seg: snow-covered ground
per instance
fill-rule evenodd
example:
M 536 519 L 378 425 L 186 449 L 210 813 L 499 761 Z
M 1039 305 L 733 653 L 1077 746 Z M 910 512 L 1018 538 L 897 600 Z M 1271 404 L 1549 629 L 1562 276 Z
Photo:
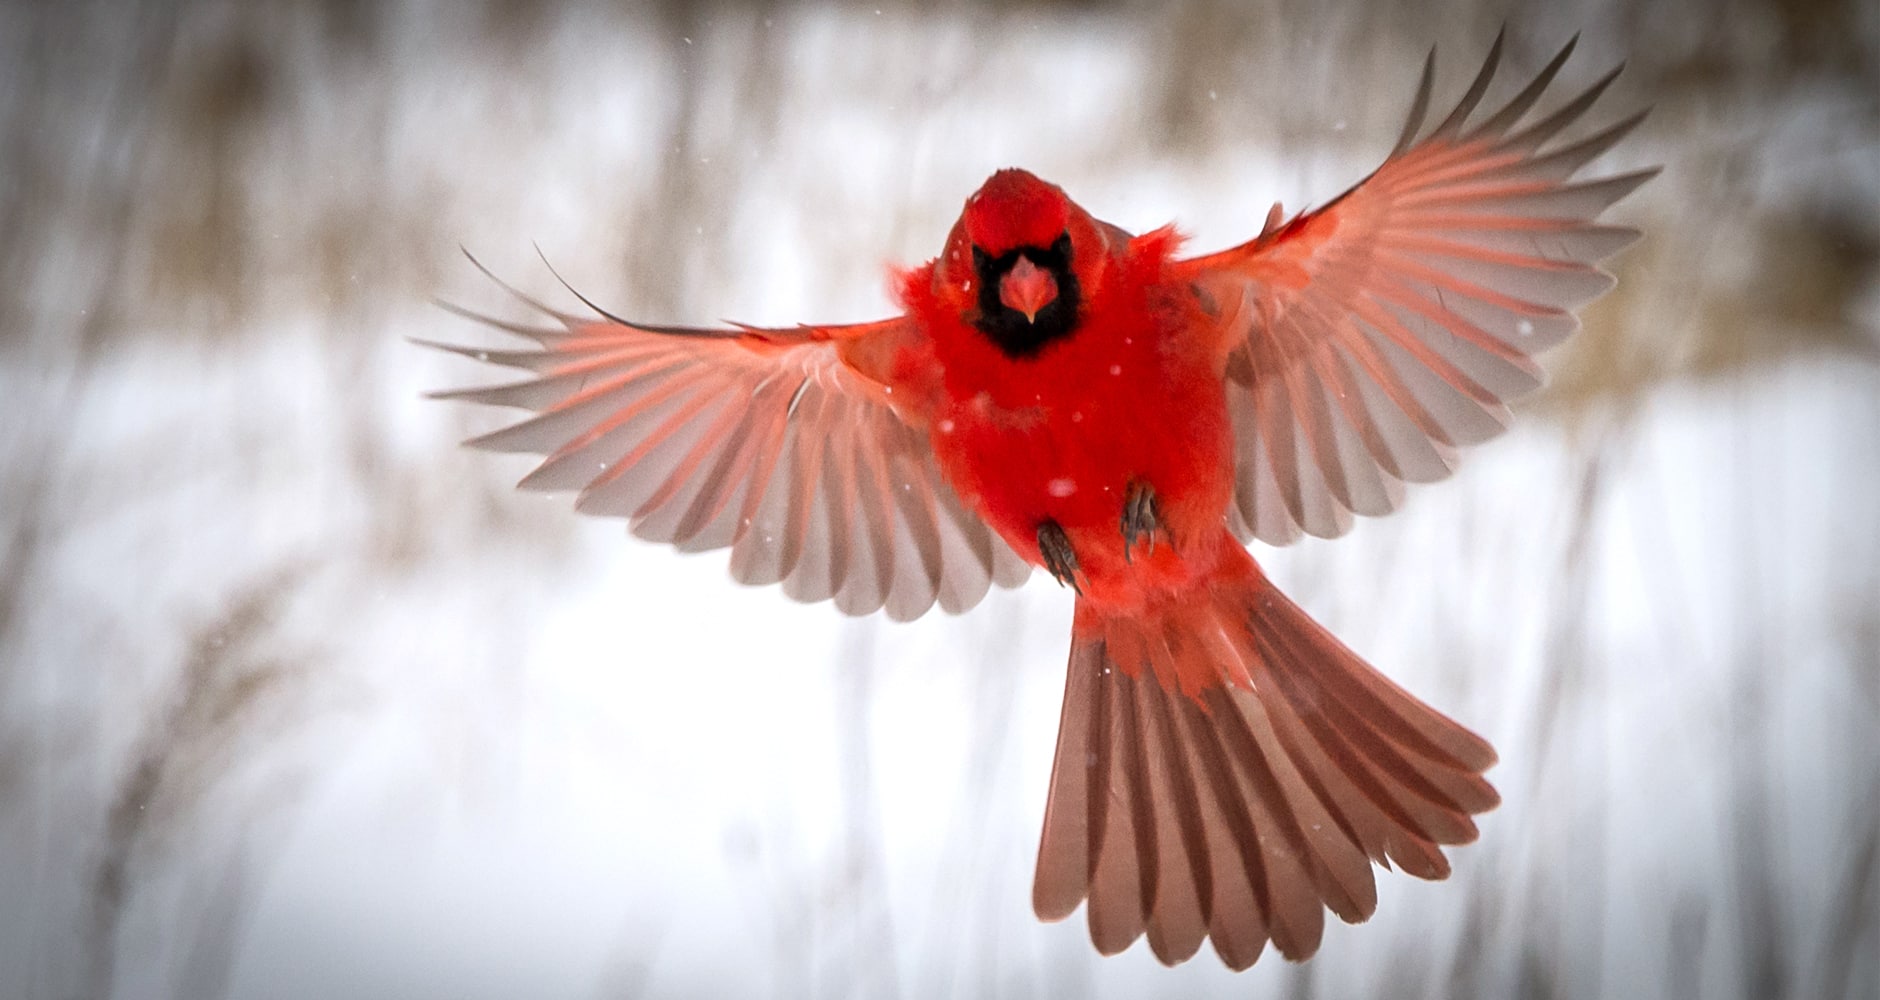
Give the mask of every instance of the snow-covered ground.
M 1825 28 L 1757 3 L 1502 11 L 1443 4 L 1367 19 L 1292 5 L 629 8 L 411 2 L 16 6 L 0 17 L 0 997 L 1251 996 L 1871 997 L 1880 992 L 1880 189 L 1880 17 L 1856 4 Z M 662 321 L 866 320 L 889 310 L 882 265 L 934 253 L 963 198 L 993 168 L 1022 163 L 1132 230 L 1177 220 L 1207 249 L 1251 234 L 1271 201 L 1322 202 L 1367 171 L 1392 141 L 1425 47 L 1442 43 L 1438 98 L 1459 92 L 1504 16 L 1510 26 L 1507 88 L 1583 27 L 1568 85 L 1632 57 L 1600 120 L 1655 102 L 1654 118 L 1606 166 L 1668 165 L 1616 214 L 1649 232 L 1512 433 L 1470 454 L 1459 475 L 1339 540 L 1255 552 L 1298 600 L 1396 679 L 1495 740 L 1504 801 L 1444 884 L 1385 874 L 1371 924 L 1330 927 L 1318 958 L 1228 974 L 1210 954 L 1167 971 L 1144 948 L 1099 959 L 1079 921 L 1041 926 L 1029 913 L 1030 872 L 1056 723 L 1071 599 L 1042 577 L 959 618 L 857 619 L 729 582 L 723 552 L 681 557 L 569 512 L 567 499 L 511 492 L 528 462 L 455 447 L 504 417 L 419 398 L 488 374 L 403 340 L 486 337 L 430 302 L 511 308 L 456 252 L 459 243 L 530 291 L 561 295 L 529 244 L 610 308 Z

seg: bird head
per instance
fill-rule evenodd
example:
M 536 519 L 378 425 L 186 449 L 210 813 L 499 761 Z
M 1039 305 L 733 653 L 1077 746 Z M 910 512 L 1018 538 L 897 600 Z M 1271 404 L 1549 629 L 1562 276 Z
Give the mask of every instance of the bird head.
M 1099 285 L 1109 254 L 1108 240 L 1099 225 L 1058 188 L 1021 169 L 1004 169 L 992 175 L 968 200 L 936 277 L 960 306 L 963 317 L 1009 356 L 1020 358 L 1036 355 L 1049 344 L 1076 331 L 1083 308 Z

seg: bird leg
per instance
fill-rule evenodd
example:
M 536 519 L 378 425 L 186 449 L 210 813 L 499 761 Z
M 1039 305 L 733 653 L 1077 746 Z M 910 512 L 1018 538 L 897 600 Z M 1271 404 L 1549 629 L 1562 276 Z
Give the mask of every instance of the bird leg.
M 1056 521 L 1047 519 L 1040 524 L 1037 531 L 1038 545 L 1044 566 L 1061 585 L 1067 585 L 1081 595 L 1081 589 L 1074 578 L 1078 568 L 1078 562 L 1068 537 Z
M 1155 533 L 1161 529 L 1159 505 L 1154 489 L 1143 482 L 1131 482 L 1121 517 L 1121 531 L 1125 542 L 1124 555 L 1126 563 L 1131 560 L 1131 552 L 1139 537 L 1147 536 L 1148 550 L 1152 556 L 1155 546 Z

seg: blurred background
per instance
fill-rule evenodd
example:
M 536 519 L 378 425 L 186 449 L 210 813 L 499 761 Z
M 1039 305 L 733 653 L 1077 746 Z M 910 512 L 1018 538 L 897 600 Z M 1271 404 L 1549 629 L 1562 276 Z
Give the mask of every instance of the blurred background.
M 536 1 L 200 2 L 0 5 L 0 998 L 437 997 L 1875 997 L 1880 989 L 1880 6 L 1858 0 L 1511 3 L 1141 2 L 587 5 Z M 1628 59 L 1595 124 L 1651 103 L 1653 117 L 1592 173 L 1663 163 L 1666 171 L 1612 214 L 1646 233 L 1508 435 L 1471 453 L 1459 474 L 1342 539 L 1255 552 L 1298 600 L 1383 670 L 1496 742 L 1504 801 L 1444 884 L 1380 873 L 1381 909 L 1366 927 L 1330 926 L 1317 959 L 1228 974 L 1211 953 L 1167 971 L 1145 949 L 1099 959 L 1080 921 L 1037 924 L 1028 892 L 1061 691 L 1071 596 L 1043 579 L 968 614 L 898 625 L 731 584 L 722 552 L 682 558 L 510 485 L 530 463 L 456 447 L 506 416 L 419 397 L 493 374 L 403 340 L 498 341 L 432 304 L 513 307 L 457 253 L 460 243 L 519 286 L 571 306 L 530 246 L 610 309 L 658 322 L 871 320 L 890 311 L 883 266 L 932 256 L 968 193 L 995 167 L 1025 165 L 1132 231 L 1177 220 L 1203 251 L 1251 236 L 1271 201 L 1322 203 L 1373 168 L 1394 139 L 1426 50 L 1440 44 L 1436 104 L 1455 100 L 1505 22 L 1504 95 L 1580 31 L 1556 99 Z

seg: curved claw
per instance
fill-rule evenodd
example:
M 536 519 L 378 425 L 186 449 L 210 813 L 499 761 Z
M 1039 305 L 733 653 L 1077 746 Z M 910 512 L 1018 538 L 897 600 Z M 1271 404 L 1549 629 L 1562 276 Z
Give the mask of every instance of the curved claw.
M 1046 520 L 1040 524 L 1037 532 L 1039 549 L 1045 568 L 1062 585 L 1068 585 L 1081 596 L 1082 590 L 1074 577 L 1079 568 L 1078 561 L 1069 539 L 1061 526 L 1056 521 Z
M 1153 488 L 1144 483 L 1136 482 L 1130 485 L 1121 519 L 1121 530 L 1124 541 L 1124 557 L 1126 563 L 1130 561 L 1138 538 L 1146 536 L 1149 554 L 1153 555 L 1156 542 L 1156 532 L 1161 528 L 1158 502 Z

